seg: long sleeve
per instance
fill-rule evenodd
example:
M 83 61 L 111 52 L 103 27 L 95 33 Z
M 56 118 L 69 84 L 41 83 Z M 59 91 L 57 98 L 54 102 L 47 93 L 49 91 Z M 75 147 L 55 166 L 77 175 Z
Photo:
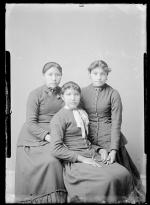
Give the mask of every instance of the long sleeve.
M 31 134 L 37 138 L 44 140 L 44 139 L 46 135 L 47 133 L 48 135 L 48 131 L 47 131 L 42 128 L 38 126 L 38 122 L 39 108 L 40 104 L 39 103 L 38 94 L 34 92 L 31 92 L 28 98 L 27 105 L 26 122 L 29 132 L 31 132 Z
M 62 159 L 66 161 L 75 162 L 77 161 L 77 153 L 68 149 L 68 147 L 63 143 L 63 139 L 65 136 L 65 127 L 66 127 L 64 119 L 60 116 L 56 114 L 57 115 L 56 117 L 55 115 L 50 124 L 51 134 L 51 144 L 52 154 L 56 157 L 60 159 Z
M 112 123 L 111 132 L 111 143 L 110 150 L 114 149 L 118 150 L 119 148 L 120 138 L 120 134 L 122 119 L 122 104 L 121 99 L 119 93 L 115 90 L 114 90 L 111 97 L 111 119 Z

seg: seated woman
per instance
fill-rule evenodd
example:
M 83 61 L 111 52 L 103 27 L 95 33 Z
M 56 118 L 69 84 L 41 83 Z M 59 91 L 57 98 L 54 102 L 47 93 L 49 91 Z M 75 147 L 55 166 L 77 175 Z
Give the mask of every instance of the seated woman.
M 60 96 L 60 89 L 59 85 L 62 75 L 62 69 L 60 65 L 54 62 L 48 62 L 43 68 L 43 75 L 45 84 L 39 87 L 30 93 L 27 104 L 27 108 L 26 121 L 23 126 L 19 135 L 17 144 L 16 159 L 15 182 L 15 192 L 16 202 L 23 203 L 55 203 L 60 202 L 65 203 L 67 195 L 63 180 L 62 171 L 62 165 L 59 160 L 52 156 L 50 152 L 50 146 L 51 136 L 49 127 L 49 123 L 54 115 L 64 104 Z
M 63 160 L 64 167 L 63 171 L 64 181 L 68 194 L 69 202 L 98 202 L 96 203 L 104 202 L 108 203 L 119 202 L 126 202 L 129 196 L 132 191 L 133 186 L 132 177 L 127 169 L 121 165 L 116 162 L 108 166 L 101 161 L 101 157 L 98 151 L 101 147 L 96 145 L 92 145 L 88 139 L 88 117 L 85 111 L 79 108 L 80 98 L 81 92 L 80 88 L 76 83 L 72 82 L 68 82 L 63 85 L 61 91 L 62 95 L 65 105 L 60 111 L 56 113 L 52 120 L 50 124 L 51 132 L 51 150 L 53 155 L 59 159 Z
M 145 196 L 140 178 L 140 175 L 136 167 L 130 157 L 125 147 L 125 145 L 127 142 L 124 136 L 121 132 L 122 112 L 122 104 L 120 96 L 117 90 L 114 89 L 106 83 L 107 78 L 110 71 L 111 71 L 105 61 L 100 60 L 92 62 L 88 69 L 90 77 L 92 83 L 88 86 L 82 89 L 81 100 L 81 105 L 83 109 L 85 109 L 89 117 L 89 136 L 92 143 L 96 145 L 100 146 L 99 152 L 101 155 L 103 162 L 107 164 L 111 164 L 115 162 L 115 161 L 122 165 L 122 166 L 126 167 L 132 176 L 134 184 L 134 190 L 132 198 L 133 202 L 142 202 L 145 200 Z

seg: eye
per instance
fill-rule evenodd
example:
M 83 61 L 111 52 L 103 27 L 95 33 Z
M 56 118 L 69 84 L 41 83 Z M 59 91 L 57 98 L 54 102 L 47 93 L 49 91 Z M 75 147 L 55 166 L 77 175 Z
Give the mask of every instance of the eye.
M 101 73 L 102 76 L 106 76 L 106 73 L 102 72 L 104 73 Z
M 93 72 L 94 76 L 95 75 L 99 74 L 97 72 Z
M 50 73 L 49 72 L 49 76 L 52 76 L 54 74 Z
M 57 72 L 56 77 L 60 77 L 62 75 L 58 73 Z

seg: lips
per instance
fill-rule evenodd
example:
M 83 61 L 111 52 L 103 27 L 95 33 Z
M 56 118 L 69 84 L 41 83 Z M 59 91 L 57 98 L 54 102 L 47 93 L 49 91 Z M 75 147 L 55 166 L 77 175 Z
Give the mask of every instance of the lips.
M 95 81 L 95 83 L 104 83 L 101 81 Z

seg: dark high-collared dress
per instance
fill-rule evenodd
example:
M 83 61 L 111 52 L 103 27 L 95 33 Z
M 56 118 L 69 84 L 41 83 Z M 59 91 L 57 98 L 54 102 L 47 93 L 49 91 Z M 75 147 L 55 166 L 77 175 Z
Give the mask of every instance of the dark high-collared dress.
M 129 155 L 125 147 L 127 141 L 125 137 L 121 132 L 122 114 L 122 104 L 120 96 L 117 90 L 114 89 L 110 86 L 107 83 L 100 87 L 94 87 L 91 83 L 89 86 L 82 88 L 81 102 L 81 106 L 85 109 L 88 114 L 90 123 L 89 124 L 89 138 L 93 145 L 99 145 L 100 147 L 106 149 L 109 153 L 113 149 L 117 150 L 117 154 L 116 156 L 117 162 L 127 168 L 130 172 L 133 178 L 135 188 L 135 192 L 137 196 L 139 201 L 145 198 L 140 178 L 140 174 Z
M 68 194 L 70 202 L 82 202 L 101 203 L 105 202 L 109 203 L 118 202 L 129 202 L 130 198 L 130 194 L 132 190 L 133 186 L 132 178 L 128 170 L 117 162 L 109 166 L 104 164 L 100 160 L 100 156 L 97 151 L 100 147 L 96 145 L 92 145 L 89 141 L 87 137 L 83 138 L 81 132 L 81 128 L 78 127 L 73 114 L 73 111 L 65 108 L 62 108 L 53 118 L 50 125 L 51 127 L 51 136 L 52 134 L 51 148 L 53 155 L 59 159 L 62 159 L 64 163 L 64 167 L 63 171 L 64 181 Z M 94 158 L 103 167 L 95 167 L 91 165 L 84 163 L 78 162 L 77 158 L 78 154 L 90 158 Z
M 53 91 L 55 92 L 49 90 L 44 84 L 30 93 L 27 103 L 26 120 L 20 132 L 17 143 L 16 159 L 15 180 L 15 192 L 16 202 L 31 203 L 49 203 L 66 202 L 66 191 L 63 180 L 62 171 L 62 165 L 60 161 L 51 155 L 50 144 L 49 142 L 45 141 L 46 134 L 51 133 L 49 124 L 52 118 L 59 110 L 63 106 L 63 102 L 60 96 L 60 87 Z

